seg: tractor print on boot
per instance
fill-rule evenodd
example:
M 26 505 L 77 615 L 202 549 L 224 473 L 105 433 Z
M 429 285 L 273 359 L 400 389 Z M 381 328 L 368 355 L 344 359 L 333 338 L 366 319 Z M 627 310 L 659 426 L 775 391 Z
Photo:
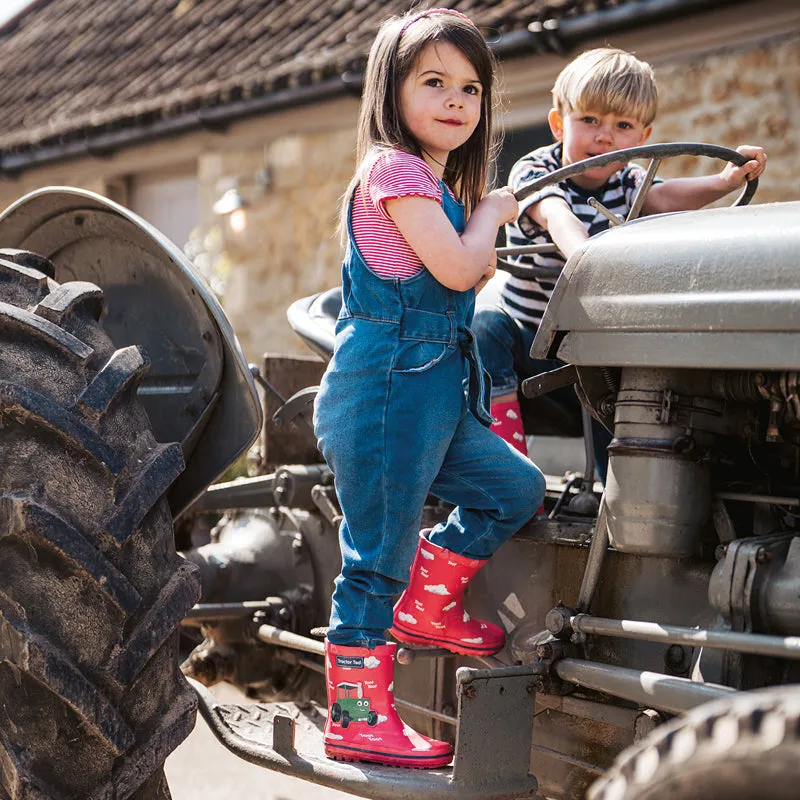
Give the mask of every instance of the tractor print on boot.
M 354 684 L 343 681 L 336 686 L 336 700 L 330 707 L 332 722 L 341 722 L 342 728 L 347 728 L 351 722 L 359 722 L 366 721 L 368 725 L 372 727 L 378 723 L 378 716 L 376 711 L 370 708 L 370 699 L 363 697 L 363 688 L 361 683 Z
M 423 736 L 405 724 L 396 712 L 393 691 L 394 667 L 396 644 L 390 643 L 372 648 L 339 646 L 326 641 L 325 647 L 327 692 L 329 710 L 324 733 L 324 748 L 327 756 L 336 760 L 373 762 L 389 766 L 417 768 L 432 768 L 445 766 L 451 761 L 453 752 L 450 744 Z
M 471 618 L 463 607 L 462 598 L 467 585 L 486 562 L 456 554 L 428 541 L 423 530 L 411 570 L 409 584 L 394 608 L 394 620 L 390 633 L 401 642 L 444 648 L 455 653 L 467 655 L 485 655 L 497 653 L 505 644 L 505 635 L 501 627 L 492 623 Z

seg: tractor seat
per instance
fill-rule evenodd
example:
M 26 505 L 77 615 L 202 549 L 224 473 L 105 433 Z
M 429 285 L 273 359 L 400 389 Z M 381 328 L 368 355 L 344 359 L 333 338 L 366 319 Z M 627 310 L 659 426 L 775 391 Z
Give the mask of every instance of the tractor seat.
M 290 325 L 309 347 L 325 361 L 330 361 L 334 350 L 335 327 L 342 303 L 342 287 L 338 286 L 321 293 L 300 299 L 291 304 L 287 311 L 287 317 Z M 580 405 L 573 391 L 569 388 L 558 392 L 564 395 L 560 402 L 550 394 L 530 400 L 519 394 L 525 432 L 533 435 L 578 437 L 582 436 Z
M 330 361 L 334 350 L 335 327 L 342 303 L 342 287 L 338 286 L 324 292 L 300 299 L 291 304 L 287 310 L 287 317 L 290 325 L 309 347 L 325 361 Z

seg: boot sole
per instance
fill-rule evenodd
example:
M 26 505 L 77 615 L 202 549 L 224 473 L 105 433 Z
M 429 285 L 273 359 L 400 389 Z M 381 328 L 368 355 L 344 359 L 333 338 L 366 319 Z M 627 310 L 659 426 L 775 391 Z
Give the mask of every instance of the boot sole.
M 324 751 L 327 757 L 337 761 L 354 762 L 358 761 L 379 764 L 384 766 L 414 769 L 430 769 L 447 767 L 453 759 L 453 754 L 438 756 L 417 756 L 413 757 L 388 754 L 381 753 L 377 751 L 365 751 L 355 748 L 345 748 L 335 747 L 325 744 Z
M 451 642 L 447 640 L 438 638 L 427 638 L 419 635 L 404 631 L 395 624 L 389 630 L 390 634 L 395 638 L 402 643 L 424 645 L 430 647 L 441 647 L 456 654 L 467 655 L 492 655 L 499 652 L 503 649 L 504 643 L 499 646 L 491 646 L 483 648 L 475 647 L 471 648 L 459 643 Z

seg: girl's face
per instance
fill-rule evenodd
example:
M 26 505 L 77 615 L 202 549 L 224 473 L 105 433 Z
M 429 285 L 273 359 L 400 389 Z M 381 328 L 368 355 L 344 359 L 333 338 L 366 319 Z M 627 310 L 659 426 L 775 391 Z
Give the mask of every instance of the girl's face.
M 562 118 L 556 109 L 550 109 L 549 122 L 554 137 L 563 143 L 563 166 L 575 163 L 591 157 L 644 144 L 652 130 L 652 126 L 645 126 L 633 116 L 621 115 L 611 112 L 583 111 L 572 111 Z M 579 186 L 585 189 L 595 189 L 601 187 L 613 174 L 625 165 L 621 163 L 615 163 L 602 168 L 596 168 L 572 179 Z
M 446 41 L 426 45 L 408 76 L 403 81 L 400 88 L 400 111 L 404 122 L 423 151 L 423 156 L 438 176 L 442 176 L 449 153 L 464 144 L 476 129 L 481 117 L 483 89 L 475 69 L 470 62 L 456 46 Z

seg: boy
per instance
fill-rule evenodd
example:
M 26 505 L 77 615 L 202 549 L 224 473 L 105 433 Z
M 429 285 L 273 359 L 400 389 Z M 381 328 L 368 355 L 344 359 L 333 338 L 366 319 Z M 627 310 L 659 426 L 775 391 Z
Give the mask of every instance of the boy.
M 644 144 L 650 135 L 657 108 L 657 88 L 651 66 L 620 49 L 600 48 L 583 53 L 564 68 L 552 88 L 553 106 L 547 118 L 556 143 L 538 149 L 518 160 L 510 172 L 509 185 L 515 191 L 560 168 L 594 156 Z M 531 195 L 520 203 L 518 220 L 505 226 L 508 246 L 555 242 L 562 254 L 524 256 L 514 259 L 517 263 L 560 267 L 588 237 L 608 228 L 608 220 L 587 203 L 590 196 L 615 213 L 625 217 L 646 172 L 638 165 L 618 163 L 592 170 Z M 528 352 L 556 281 L 511 276 L 501 291 L 502 305 L 477 309 L 473 325 L 484 365 L 492 378 L 492 414 L 497 421 L 491 428 L 521 452 L 527 454 L 517 393 L 517 380 L 554 368 L 558 363 L 531 360 Z M 729 162 L 718 175 L 655 181 L 646 198 L 642 214 L 695 209 L 717 200 L 764 171 L 767 156 L 761 147 L 741 146 L 737 151 L 753 159 L 739 168 Z M 563 390 L 559 400 L 577 414 L 580 410 L 573 392 Z M 605 478 L 604 459 L 598 458 L 600 477 Z M 596 440 L 602 430 L 595 428 Z

